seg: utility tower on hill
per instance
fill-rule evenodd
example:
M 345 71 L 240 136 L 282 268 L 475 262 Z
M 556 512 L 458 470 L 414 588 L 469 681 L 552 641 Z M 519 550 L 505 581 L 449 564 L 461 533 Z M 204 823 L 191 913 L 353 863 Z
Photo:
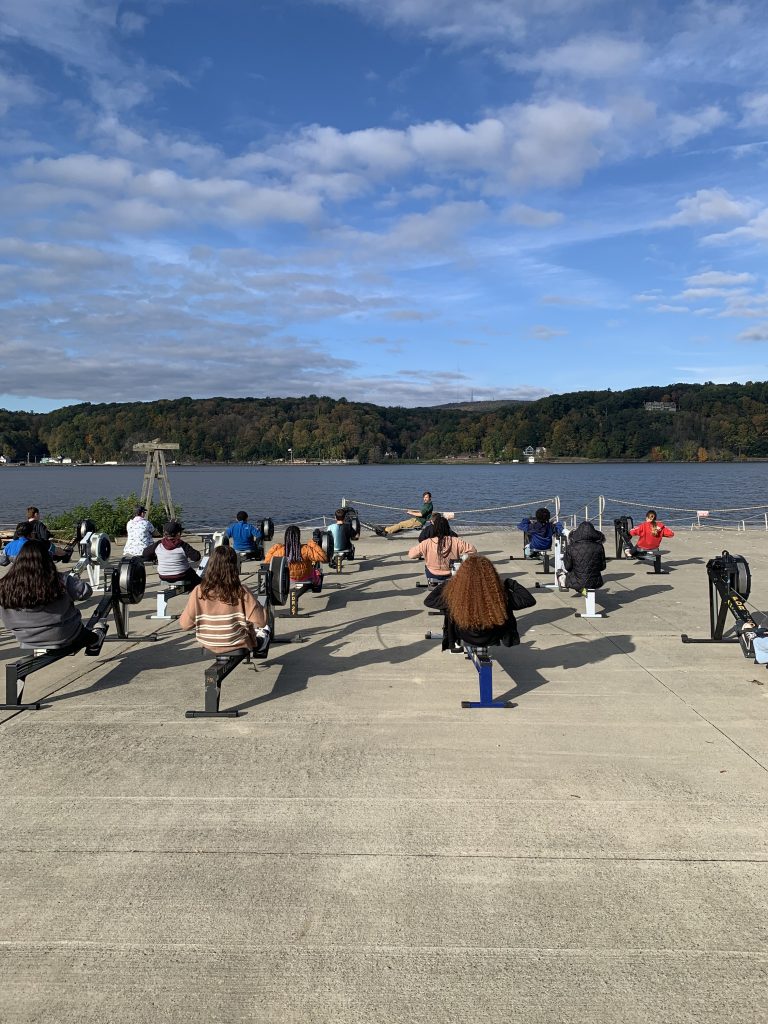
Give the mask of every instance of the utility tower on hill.
M 134 444 L 133 450 L 137 452 L 146 452 L 146 461 L 140 503 L 150 509 L 154 495 L 154 485 L 157 480 L 161 504 L 169 521 L 175 517 L 175 510 L 172 499 L 164 451 L 179 451 L 179 443 L 162 442 L 157 438 L 151 441 Z

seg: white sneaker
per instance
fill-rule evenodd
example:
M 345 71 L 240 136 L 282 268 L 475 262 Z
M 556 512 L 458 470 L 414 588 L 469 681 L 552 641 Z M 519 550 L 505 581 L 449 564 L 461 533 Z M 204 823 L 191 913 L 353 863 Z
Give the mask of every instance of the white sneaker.
M 271 628 L 267 625 L 257 631 L 257 645 L 255 649 L 257 652 L 265 650 L 269 644 L 271 637 Z

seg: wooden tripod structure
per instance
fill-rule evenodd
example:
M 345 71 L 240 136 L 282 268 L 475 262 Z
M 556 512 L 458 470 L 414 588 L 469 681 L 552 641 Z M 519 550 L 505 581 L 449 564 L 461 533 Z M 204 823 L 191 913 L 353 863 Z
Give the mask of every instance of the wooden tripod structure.
M 154 485 L 157 480 L 161 503 L 168 520 L 174 519 L 175 511 L 172 499 L 164 451 L 177 451 L 180 447 L 178 443 L 162 442 L 157 437 L 151 441 L 134 444 L 133 450 L 139 452 L 146 452 L 146 461 L 140 503 L 150 509 L 154 495 Z

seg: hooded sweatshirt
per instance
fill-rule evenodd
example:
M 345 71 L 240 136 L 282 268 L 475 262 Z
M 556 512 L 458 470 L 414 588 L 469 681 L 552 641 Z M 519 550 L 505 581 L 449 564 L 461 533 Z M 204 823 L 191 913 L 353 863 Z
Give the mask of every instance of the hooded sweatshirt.
M 183 578 L 191 567 L 191 562 L 199 562 L 201 558 L 201 553 L 189 545 L 178 536 L 174 537 L 165 537 L 145 548 L 142 557 L 146 559 L 157 558 L 158 576 L 165 581 L 173 582 Z

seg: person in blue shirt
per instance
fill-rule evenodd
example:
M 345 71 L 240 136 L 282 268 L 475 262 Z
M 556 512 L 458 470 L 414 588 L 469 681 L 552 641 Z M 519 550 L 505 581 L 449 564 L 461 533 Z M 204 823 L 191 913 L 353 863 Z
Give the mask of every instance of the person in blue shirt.
M 518 529 L 528 534 L 529 539 L 525 545 L 524 552 L 526 558 L 539 558 L 542 552 L 551 550 L 553 537 L 560 537 L 563 531 L 563 524 L 551 521 L 550 512 L 545 508 L 537 509 L 533 518 L 526 517 L 518 525 Z
M 243 553 L 258 554 L 261 548 L 262 532 L 248 522 L 248 513 L 242 510 L 237 513 L 235 521 L 225 531 L 235 551 Z
M 13 562 L 21 549 L 34 534 L 34 525 L 32 521 L 19 523 L 16 528 L 13 539 L 7 542 L 0 553 L 0 565 L 7 566 Z M 50 544 L 49 550 L 53 555 L 54 545 Z

